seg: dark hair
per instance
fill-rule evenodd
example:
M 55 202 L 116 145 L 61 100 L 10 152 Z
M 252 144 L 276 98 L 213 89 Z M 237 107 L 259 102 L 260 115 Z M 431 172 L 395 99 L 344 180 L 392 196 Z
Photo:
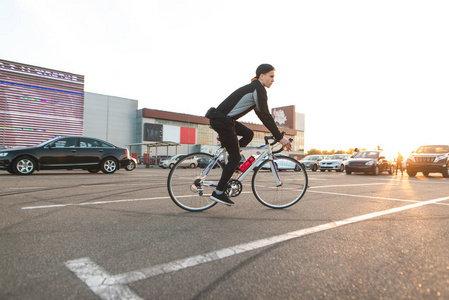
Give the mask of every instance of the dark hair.
M 256 70 L 256 77 L 253 78 L 252 81 L 256 80 L 261 76 L 259 75 L 267 73 L 269 72 L 276 69 L 271 65 L 269 64 L 262 64 L 258 66 Z

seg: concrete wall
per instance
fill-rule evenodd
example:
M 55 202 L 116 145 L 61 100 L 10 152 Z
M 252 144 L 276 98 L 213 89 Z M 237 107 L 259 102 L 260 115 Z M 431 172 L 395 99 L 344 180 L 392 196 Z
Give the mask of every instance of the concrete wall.
M 99 138 L 105 140 L 119 146 L 123 147 L 136 142 L 136 115 L 138 107 L 138 100 L 129 99 L 87 92 L 85 92 L 84 105 L 84 135 Z

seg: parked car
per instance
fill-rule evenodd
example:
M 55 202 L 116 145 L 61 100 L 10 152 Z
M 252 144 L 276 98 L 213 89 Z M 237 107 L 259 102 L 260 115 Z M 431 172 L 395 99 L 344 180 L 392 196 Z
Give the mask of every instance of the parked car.
M 130 163 L 130 159 L 128 149 L 119 147 L 99 139 L 80 136 L 74 136 L 70 137 L 60 137 L 42 143 L 34 147 L 20 148 L 11 148 L 0 150 L 0 169 L 5 170 L 11 173 L 22 175 L 31 175 L 34 171 L 54 169 L 64 169 L 68 170 L 77 169 L 82 169 L 87 170 L 92 173 L 96 173 L 101 170 L 104 174 L 109 174 L 113 173 L 121 167 L 125 167 Z
M 326 170 L 330 171 L 334 170 L 338 172 L 343 172 L 345 169 L 345 162 L 352 156 L 345 154 L 335 154 L 327 157 L 321 161 L 319 163 L 319 169 L 321 172 L 325 172 Z
M 208 165 L 211 161 L 211 159 L 209 158 L 202 157 L 198 159 L 197 160 L 197 167 L 200 168 L 204 168 L 208 166 Z M 217 168 L 218 166 L 218 164 L 215 164 L 214 168 Z
M 164 160 L 160 161 L 159 166 L 160 167 L 164 169 L 169 168 L 171 169 L 178 161 L 179 160 L 185 156 L 186 155 L 178 154 L 180 155 L 176 155 L 166 160 Z M 185 167 L 196 168 L 197 166 L 197 159 L 193 158 L 191 158 L 191 159 L 183 161 L 181 166 Z
M 408 175 L 414 177 L 418 172 L 422 172 L 426 177 L 430 173 L 435 172 L 442 173 L 444 178 L 449 178 L 449 145 L 425 145 L 418 148 L 416 152 L 412 153 L 410 157 L 406 161 L 406 170 Z
M 309 169 L 313 171 L 313 172 L 317 171 L 319 166 L 319 162 L 323 160 L 326 156 L 327 155 L 311 155 L 307 156 L 301 160 L 300 161 L 306 169 Z
M 282 171 L 283 170 L 293 170 L 298 171 L 300 170 L 299 166 L 294 163 L 284 159 L 279 161 L 275 160 L 274 160 L 278 170 Z M 266 164 L 261 168 L 264 169 L 270 169 L 270 164 Z M 284 156 L 289 156 L 282 153 L 278 153 L 280 154 L 275 154 L 275 157 Z
M 389 173 L 389 174 L 393 174 L 395 167 L 393 159 L 387 159 L 385 155 L 382 151 L 378 150 L 368 150 L 366 151 L 362 151 L 356 154 L 354 157 L 347 160 L 345 166 L 346 174 L 350 174 L 353 172 L 357 172 L 372 173 L 377 175 L 385 171 Z

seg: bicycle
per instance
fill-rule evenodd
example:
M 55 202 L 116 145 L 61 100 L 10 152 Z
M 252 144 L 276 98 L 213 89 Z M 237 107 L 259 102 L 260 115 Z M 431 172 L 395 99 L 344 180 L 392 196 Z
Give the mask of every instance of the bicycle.
M 265 144 L 260 146 L 239 148 L 243 150 L 263 150 L 246 170 L 234 173 L 225 192 L 231 197 L 236 197 L 241 194 L 243 188 L 242 181 L 254 170 L 251 183 L 253 194 L 260 203 L 270 208 L 279 209 L 290 207 L 299 201 L 304 195 L 308 186 L 308 177 L 304 166 L 296 159 L 286 156 L 277 154 L 282 152 L 283 148 L 273 151 L 274 147 L 278 142 L 273 136 L 264 136 Z M 170 171 L 167 181 L 167 186 L 170 197 L 177 206 L 188 211 L 201 211 L 211 208 L 217 203 L 209 198 L 211 194 L 215 189 L 221 176 L 224 165 L 220 158 L 225 159 L 225 148 L 221 147 L 213 154 L 199 152 L 187 155 L 177 162 Z M 195 166 L 183 163 L 184 160 L 196 160 Z

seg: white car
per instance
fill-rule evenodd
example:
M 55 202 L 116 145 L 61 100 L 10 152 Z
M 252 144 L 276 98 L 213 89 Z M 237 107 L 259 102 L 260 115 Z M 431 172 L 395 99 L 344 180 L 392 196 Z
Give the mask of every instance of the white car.
M 333 155 L 327 156 L 325 159 L 319 162 L 319 169 L 321 172 L 325 172 L 326 170 L 330 171 L 334 170 L 338 172 L 343 172 L 345 169 L 345 163 L 350 157 L 350 155 L 344 154 L 335 154 Z
M 294 163 L 287 160 L 276 161 L 275 159 L 275 163 L 279 171 L 280 170 L 292 170 L 299 171 L 299 167 Z M 269 169 L 270 168 L 270 164 L 266 164 L 261 168 L 265 169 Z M 280 153 L 279 154 L 275 154 L 275 156 L 289 156 L 281 153 Z
M 178 161 L 179 160 L 185 156 L 185 155 L 180 154 L 174 156 L 169 159 L 160 161 L 159 166 L 160 167 L 165 169 L 166 168 L 173 168 L 173 167 Z M 191 168 L 196 168 L 198 164 L 197 161 L 197 159 L 191 158 L 191 159 L 183 161 L 181 166 Z

